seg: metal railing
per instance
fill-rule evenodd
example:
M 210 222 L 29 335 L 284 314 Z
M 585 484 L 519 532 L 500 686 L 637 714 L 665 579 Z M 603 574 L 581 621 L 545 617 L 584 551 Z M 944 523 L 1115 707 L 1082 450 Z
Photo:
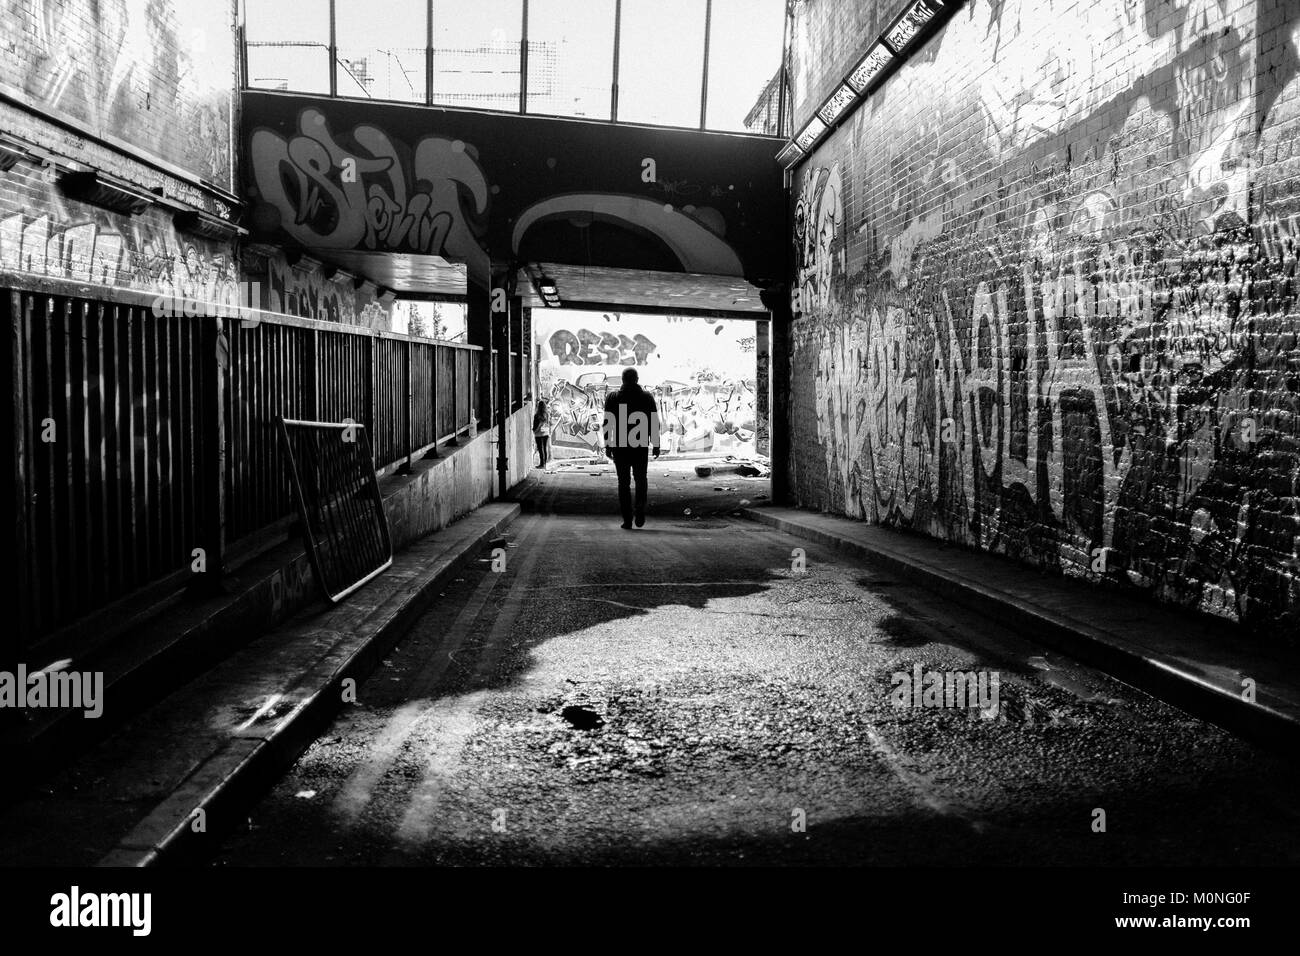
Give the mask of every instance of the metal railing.
M 50 284 L 0 277 L 0 314 L 7 328 L 3 360 L 12 371 L 11 409 L 4 419 L 13 459 L 6 472 L 15 509 L 14 551 L 17 568 L 8 581 L 14 650 L 29 647 L 71 627 L 84 629 L 86 618 L 160 586 L 180 586 L 196 574 L 219 576 L 225 555 L 271 533 L 295 514 L 276 417 L 363 424 L 372 439 L 377 471 L 397 470 L 471 430 L 488 412 L 477 408 L 483 352 L 480 346 L 441 342 L 311 320 L 242 310 L 237 318 L 180 316 L 156 310 L 151 296 L 106 289 L 75 289 L 67 293 Z

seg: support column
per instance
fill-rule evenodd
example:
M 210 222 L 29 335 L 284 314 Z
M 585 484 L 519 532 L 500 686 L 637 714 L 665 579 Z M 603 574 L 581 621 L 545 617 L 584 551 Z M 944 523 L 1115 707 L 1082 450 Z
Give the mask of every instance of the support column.
M 512 271 L 507 263 L 493 262 L 490 304 L 495 353 L 493 362 L 494 380 L 493 398 L 494 406 L 495 439 L 497 448 L 498 495 L 504 498 L 509 490 L 509 441 L 507 423 L 512 408 L 511 331 L 511 315 L 512 305 L 509 286 Z
M 756 396 L 755 421 L 756 435 L 755 448 L 758 455 L 770 455 L 770 320 L 759 320 L 755 322 L 756 358 Z
M 771 317 L 769 335 L 769 379 L 770 383 L 769 454 L 771 461 L 771 493 L 773 502 L 782 505 L 792 504 L 790 481 L 791 450 L 789 405 L 791 346 L 790 340 L 792 317 L 788 286 L 782 285 L 764 293 L 763 298 Z
M 476 424 L 475 433 L 479 424 L 492 421 L 492 384 L 494 364 L 493 359 L 493 341 L 490 305 L 490 291 L 487 284 L 476 284 L 472 279 L 467 284 L 466 320 L 467 326 L 466 340 L 470 344 L 481 347 L 483 351 L 475 355 L 479 376 L 477 392 L 473 397 L 474 412 L 471 417 Z

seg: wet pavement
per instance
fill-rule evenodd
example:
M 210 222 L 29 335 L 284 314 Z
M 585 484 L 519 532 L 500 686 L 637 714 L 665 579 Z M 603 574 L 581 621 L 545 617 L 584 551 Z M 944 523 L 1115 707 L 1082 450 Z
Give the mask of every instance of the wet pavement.
M 710 478 L 652 464 L 651 517 L 643 530 L 619 529 L 612 474 L 534 473 L 525 507 L 495 559 L 490 551 L 452 585 L 357 693 L 357 699 L 225 841 L 216 865 L 591 864 L 1296 864 L 1300 859 L 1295 770 L 1282 760 L 933 595 L 831 551 L 731 515 L 738 502 L 767 492 L 766 482 Z M 960 671 L 999 675 L 996 716 L 958 707 L 899 706 L 895 674 L 913 675 Z

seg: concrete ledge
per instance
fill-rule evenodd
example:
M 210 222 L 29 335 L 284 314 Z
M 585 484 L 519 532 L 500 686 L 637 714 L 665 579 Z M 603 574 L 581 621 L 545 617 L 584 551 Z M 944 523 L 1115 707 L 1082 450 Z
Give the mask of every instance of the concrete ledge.
M 292 765 L 343 705 L 343 682 L 349 678 L 361 683 L 450 580 L 519 514 L 519 505 L 489 504 L 446 530 L 416 544 L 398 557 L 390 571 L 365 586 L 344 603 L 266 635 L 192 685 L 183 688 L 123 732 L 132 736 L 170 736 L 191 749 L 190 770 L 169 784 L 167 794 L 98 861 L 105 866 L 143 866 L 189 862 L 202 858 L 215 844 L 214 835 L 227 831 L 259 793 Z M 227 704 L 266 701 L 248 719 Z M 204 830 L 194 831 L 197 810 L 203 810 Z
M 1067 654 L 1193 714 L 1287 755 L 1294 755 L 1300 739 L 1300 663 L 1293 649 L 1262 646 L 1236 625 L 1083 582 L 1043 574 L 997 556 L 962 549 L 922 536 L 908 534 L 846 518 L 776 507 L 743 509 L 742 515 L 786 533 L 851 554 L 934 591 L 962 605 L 1016 628 L 1030 638 Z M 1242 690 L 1245 679 L 1255 680 L 1255 702 L 1245 700 Z

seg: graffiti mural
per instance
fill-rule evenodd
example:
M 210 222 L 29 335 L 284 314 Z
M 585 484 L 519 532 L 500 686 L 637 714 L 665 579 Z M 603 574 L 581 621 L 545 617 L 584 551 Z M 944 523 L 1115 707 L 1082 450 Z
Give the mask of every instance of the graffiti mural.
M 795 207 L 794 375 L 813 379 L 803 394 L 816 405 L 816 441 L 796 438 L 795 490 L 802 502 L 913 529 L 1075 574 L 1142 588 L 1173 602 L 1265 626 L 1294 621 L 1300 591 L 1300 443 L 1292 288 L 1276 285 L 1294 248 L 1296 189 L 1281 128 L 1296 121 L 1294 99 L 1274 90 L 1267 114 L 1255 110 L 1255 8 L 1204 0 L 1185 4 L 970 3 L 810 160 L 800 177 Z M 1049 50 L 1032 39 L 1047 21 L 1066 42 Z M 1113 55 L 1118 43 L 1129 71 L 1101 70 L 1093 58 Z M 968 88 L 952 81 L 970 70 Z
M 549 400 L 551 443 L 558 457 L 593 454 L 599 447 L 605 395 L 621 386 L 622 367 L 637 367 L 641 385 L 656 396 L 660 414 L 662 454 L 753 455 L 757 424 L 753 321 L 688 318 L 655 318 L 612 314 L 569 312 L 565 315 L 534 312 L 534 333 L 538 347 L 541 395 Z
M 212 242 L 180 235 L 166 222 L 143 217 L 124 217 L 60 198 L 53 190 L 41 203 L 50 211 L 33 216 L 18 212 L 4 215 L 0 206 L 0 269 L 84 282 L 164 293 L 179 300 L 233 304 L 240 303 L 238 267 L 228 248 Z
M 659 407 L 663 447 L 666 454 L 708 453 L 722 455 L 752 456 L 755 452 L 756 418 L 756 391 L 754 381 L 715 377 L 706 371 L 685 382 L 670 380 L 656 382 L 653 388 Z
M 571 450 L 581 455 L 595 454 L 599 449 L 605 397 L 612 388 L 618 389 L 618 381 L 611 383 L 603 373 L 592 373 L 578 377 L 578 381 L 572 382 L 559 378 L 551 380 L 549 388 L 544 389 L 542 395 L 548 399 L 549 422 L 552 448 L 558 450 Z
M 7 86 L 19 100 L 62 114 L 88 127 L 96 135 L 113 137 L 175 164 L 205 180 L 229 190 L 233 188 L 231 145 L 236 68 L 233 6 L 170 0 L 5 0 L 0 3 L 0 88 Z
M 830 168 L 807 169 L 794 213 L 794 233 L 796 256 L 794 295 L 796 312 L 825 310 L 829 303 L 832 270 L 838 261 L 839 272 L 844 270 L 844 243 L 836 243 L 843 226 L 842 190 L 839 169 L 837 165 Z
M 739 276 L 745 274 L 739 255 L 725 239 L 725 219 L 715 208 L 690 205 L 680 207 L 652 198 L 626 194 L 580 193 L 549 198 L 526 208 L 516 222 L 512 237 L 512 249 L 519 254 L 530 229 L 547 221 L 596 221 L 612 223 L 632 233 L 642 233 L 652 236 L 669 249 L 681 270 L 692 273 Z
M 269 129 L 254 130 L 249 147 L 253 183 L 260 201 L 255 217 L 270 218 L 304 246 L 327 249 L 363 249 L 438 255 L 469 263 L 474 269 L 487 270 L 487 255 L 479 241 L 485 229 L 489 190 L 472 145 L 434 135 L 421 138 L 406 157 L 386 132 L 366 124 L 350 130 L 351 147 L 345 149 L 330 132 L 323 112 L 306 108 L 299 117 L 297 133 L 285 137 Z
M 743 277 L 761 287 L 781 280 L 786 272 L 784 186 L 770 139 L 682 130 L 665 137 L 662 130 L 594 121 L 439 109 L 422 106 L 245 91 L 241 99 L 251 231 L 256 241 L 297 243 L 329 260 L 331 250 L 439 255 L 468 265 L 472 275 L 487 280 L 486 262 L 528 261 Z
M 579 328 L 576 333 L 567 329 L 558 329 L 549 337 L 548 346 L 560 365 L 621 365 L 626 366 L 645 365 L 648 357 L 655 349 L 655 343 L 640 332 L 635 337 L 607 332 L 598 333 L 586 328 Z
M 265 272 L 266 279 L 262 284 L 261 307 L 269 311 L 332 322 L 339 322 L 384 331 L 391 329 L 391 307 L 383 304 L 375 297 L 373 287 L 356 288 L 351 277 L 342 277 L 336 280 L 326 279 L 318 267 L 302 268 L 290 265 L 282 254 L 269 257 L 255 265 L 256 272 Z

